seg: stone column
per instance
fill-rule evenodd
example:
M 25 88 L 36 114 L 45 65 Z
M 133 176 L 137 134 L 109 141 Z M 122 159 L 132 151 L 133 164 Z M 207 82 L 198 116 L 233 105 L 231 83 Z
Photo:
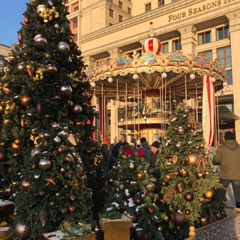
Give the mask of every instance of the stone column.
M 122 51 L 120 48 L 115 48 L 108 50 L 108 51 L 110 55 L 110 58 L 114 59 L 115 58 L 119 57 L 121 55 Z
M 184 54 L 190 54 L 194 56 L 195 55 L 196 43 L 197 45 L 196 36 L 196 32 L 197 30 L 195 26 L 191 24 L 192 25 L 185 26 L 179 29 L 179 31 L 181 34 L 181 40 L 182 50 Z
M 232 70 L 233 86 L 234 106 L 234 113 L 238 116 L 240 116 L 240 97 L 239 93 L 240 85 L 240 57 L 239 59 L 240 47 L 239 41 L 240 37 L 240 12 L 238 9 L 237 11 L 226 15 L 227 16 L 229 20 L 230 36 L 231 49 L 232 57 Z M 236 138 L 237 140 L 240 144 L 240 120 L 236 121 L 235 120 Z

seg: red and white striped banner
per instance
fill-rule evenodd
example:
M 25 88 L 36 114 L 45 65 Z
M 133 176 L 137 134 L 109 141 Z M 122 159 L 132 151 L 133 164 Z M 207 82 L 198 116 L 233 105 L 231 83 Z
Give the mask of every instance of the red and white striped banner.
M 211 77 L 209 76 L 204 75 L 203 80 L 203 90 L 202 109 L 202 120 L 203 136 L 205 140 L 206 146 L 209 150 L 209 148 L 212 144 L 214 135 L 215 117 L 215 94 L 214 83 L 211 82 Z

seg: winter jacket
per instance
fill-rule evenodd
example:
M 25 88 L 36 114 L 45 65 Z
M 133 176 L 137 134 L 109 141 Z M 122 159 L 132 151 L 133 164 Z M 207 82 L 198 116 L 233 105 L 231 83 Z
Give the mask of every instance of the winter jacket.
M 141 144 L 142 148 L 144 151 L 144 157 L 147 162 L 150 163 L 152 155 L 152 153 L 150 145 L 149 146 L 148 142 L 145 142 Z
M 216 154 L 213 158 L 213 164 L 216 165 L 220 165 L 220 178 L 221 178 L 229 180 L 240 180 L 240 146 L 236 140 L 228 140 L 224 142 L 217 148 Z

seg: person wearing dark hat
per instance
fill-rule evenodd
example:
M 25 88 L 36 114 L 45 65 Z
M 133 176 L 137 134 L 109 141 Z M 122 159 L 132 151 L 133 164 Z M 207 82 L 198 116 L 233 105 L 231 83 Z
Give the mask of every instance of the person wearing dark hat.
M 139 154 L 143 155 L 144 158 L 149 164 L 151 160 L 151 148 L 147 141 L 145 137 L 141 137 L 143 138 L 140 138 L 140 148 L 138 152 L 139 156 L 141 155 Z
M 150 162 L 151 166 L 155 166 L 157 161 L 156 162 L 157 158 L 157 154 L 159 153 L 160 143 L 158 141 L 154 141 L 151 146 L 152 155 L 151 156 L 151 160 Z
M 240 208 L 240 146 L 236 140 L 234 135 L 233 132 L 229 131 L 225 133 L 225 140 L 217 149 L 216 154 L 213 158 L 213 165 L 220 165 L 220 183 L 226 188 L 228 187 L 231 182 L 232 186 L 232 187 L 235 199 L 237 209 L 238 208 Z

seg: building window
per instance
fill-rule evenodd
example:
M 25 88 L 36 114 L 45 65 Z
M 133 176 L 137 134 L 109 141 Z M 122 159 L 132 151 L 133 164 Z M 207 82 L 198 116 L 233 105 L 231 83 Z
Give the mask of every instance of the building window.
M 152 10 L 151 9 L 151 3 L 147 3 L 149 4 L 145 4 L 145 12 Z
M 131 8 L 128 7 L 128 14 L 132 15 L 131 14 Z
M 109 9 L 109 16 L 113 18 L 114 12 L 112 9 Z
M 217 49 L 217 57 L 219 61 L 223 66 L 227 67 L 231 67 L 232 63 L 231 65 L 231 50 L 230 46 L 226 46 L 228 47 L 224 47 Z
M 119 3 L 119 8 L 123 9 L 121 8 L 123 8 L 123 4 L 120 0 Z
M 232 74 L 232 70 L 227 70 L 226 73 L 226 78 L 228 85 L 233 85 Z
M 163 3 L 166 1 L 162 0 L 158 0 L 158 7 L 162 6 L 166 3 Z
M 166 43 L 162 43 L 162 52 L 164 53 L 168 53 L 169 51 L 169 44 L 167 41 Z
M 181 43 L 180 39 L 176 39 L 178 40 L 173 40 L 173 51 L 181 50 Z
M 198 44 L 200 45 L 208 43 L 212 42 L 211 41 L 211 31 L 207 31 L 205 32 L 199 33 L 198 36 Z
M 224 39 L 229 38 L 229 26 L 224 26 L 220 28 L 219 28 L 215 31 L 217 31 L 217 40 L 221 40 Z
M 77 7 L 74 7 L 74 12 L 79 10 L 79 6 L 75 6 Z
M 122 22 L 123 20 L 123 16 L 119 15 L 119 22 Z
M 78 27 L 78 23 L 77 18 L 74 18 L 72 21 L 72 26 L 73 28 L 77 28 Z
M 201 55 L 209 59 L 212 59 L 212 50 L 207 50 L 209 51 L 199 52 L 200 56 Z

